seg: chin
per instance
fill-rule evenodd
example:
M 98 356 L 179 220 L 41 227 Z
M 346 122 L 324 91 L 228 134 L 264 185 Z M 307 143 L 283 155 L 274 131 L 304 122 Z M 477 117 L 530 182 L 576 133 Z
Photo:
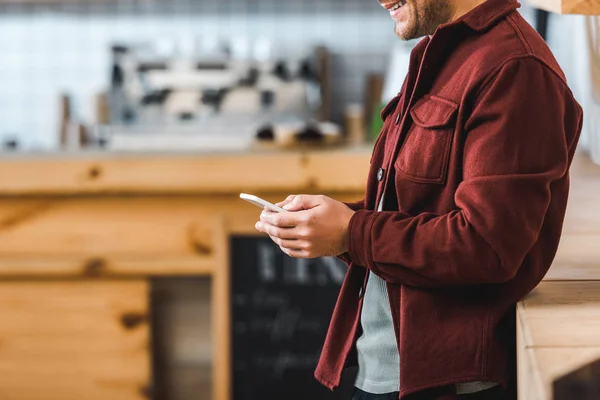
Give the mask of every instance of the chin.
M 403 40 L 409 40 L 414 39 L 414 35 L 413 33 L 414 31 L 409 24 L 403 23 L 397 23 L 395 27 L 395 32 L 398 37 Z

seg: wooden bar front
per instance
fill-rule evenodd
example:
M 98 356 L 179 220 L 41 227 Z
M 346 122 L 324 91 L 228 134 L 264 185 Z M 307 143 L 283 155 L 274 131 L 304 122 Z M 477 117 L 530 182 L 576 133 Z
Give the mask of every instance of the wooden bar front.
M 280 201 L 291 193 L 312 193 L 327 194 L 340 200 L 355 201 L 363 197 L 371 149 L 195 155 L 65 155 L 8 158 L 0 162 L 0 320 L 5 322 L 0 330 L 0 392 L 3 399 L 35 398 L 39 400 L 142 399 L 151 396 L 151 331 L 149 325 L 148 279 L 155 277 L 212 277 L 212 315 L 213 333 L 213 399 L 220 400 L 230 399 L 228 245 L 228 235 L 232 233 L 254 233 L 254 225 L 260 210 L 237 198 L 242 191 L 259 195 L 271 201 Z M 202 393 L 200 398 L 211 398 L 210 394 Z

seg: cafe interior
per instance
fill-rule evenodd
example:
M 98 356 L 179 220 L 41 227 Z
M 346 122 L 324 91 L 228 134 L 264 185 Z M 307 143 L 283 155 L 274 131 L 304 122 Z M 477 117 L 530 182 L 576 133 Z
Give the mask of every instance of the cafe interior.
M 261 210 L 238 198 L 242 192 L 276 203 L 293 193 L 323 194 L 348 203 L 364 197 L 372 150 L 383 125 L 380 112 L 400 89 L 408 70 L 410 52 L 419 40 L 403 42 L 395 36 L 392 22 L 375 0 L 0 0 L 0 357 L 0 400 L 196 400 L 347 399 L 353 382 L 349 377 L 335 394 L 320 386 L 312 377 L 347 266 L 335 258 L 300 260 L 285 256 L 271 240 L 254 229 Z M 545 280 L 516 306 L 518 389 L 520 400 L 600 400 L 600 2 L 596 0 L 524 0 L 519 11 L 549 44 L 585 114 L 583 133 L 571 171 L 571 195 L 559 250 Z

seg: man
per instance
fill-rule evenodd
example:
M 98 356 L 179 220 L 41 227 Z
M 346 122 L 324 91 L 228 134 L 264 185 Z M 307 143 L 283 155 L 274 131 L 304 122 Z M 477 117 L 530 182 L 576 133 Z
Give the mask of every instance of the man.
M 425 36 L 412 52 L 409 72 L 400 94 L 383 110 L 384 128 L 374 149 L 365 200 L 354 204 L 344 204 L 322 196 L 293 195 L 279 205 L 292 212 L 277 214 L 264 211 L 255 228 L 267 234 L 290 256 L 304 258 L 338 255 L 349 263 L 349 269 L 336 306 L 315 377 L 329 389 L 337 388 L 344 367 L 358 364 L 355 399 L 505 399 L 514 398 L 514 305 L 540 282 L 553 261 L 561 233 L 569 189 L 568 172 L 581 131 L 582 111 L 565 82 L 565 77 L 544 42 L 519 14 L 517 0 L 379 0 L 396 23 L 396 32 L 402 40 Z

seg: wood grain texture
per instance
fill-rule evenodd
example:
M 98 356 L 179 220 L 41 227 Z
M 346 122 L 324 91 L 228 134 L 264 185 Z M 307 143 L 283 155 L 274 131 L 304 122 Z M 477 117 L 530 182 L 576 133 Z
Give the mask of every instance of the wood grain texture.
M 85 194 L 171 193 L 236 194 L 242 191 L 255 193 L 313 191 L 329 192 L 364 191 L 371 153 L 371 148 L 360 148 L 355 150 L 344 149 L 333 151 L 245 153 L 233 154 L 179 155 L 117 155 L 113 154 L 76 156 L 18 157 L 8 157 L 0 160 L 0 195 Z
M 522 301 L 521 314 L 526 320 L 530 335 L 527 346 L 543 347 L 576 346 L 600 347 L 600 281 L 562 281 L 558 282 L 544 282 Z
M 112 256 L 108 258 L 89 258 L 74 256 L 64 256 L 48 257 L 40 255 L 27 257 L 0 257 L 0 279 L 38 279 L 43 278 L 52 279 L 78 277 L 89 278 L 119 277 L 124 278 L 129 278 L 171 276 L 211 276 L 214 272 L 216 260 L 212 257 L 144 257 L 143 255 L 130 257 Z
M 578 264 L 580 263 L 566 262 L 555 262 L 544 279 L 546 281 L 563 281 L 568 280 L 591 281 L 600 280 L 600 262 L 586 263 Z
M 519 390 L 520 399 L 552 400 L 552 384 L 555 379 L 600 358 L 600 285 L 600 281 L 546 281 L 541 284 L 517 306 Z
M 547 280 L 600 280 L 600 210 L 598 206 L 600 197 L 600 166 L 592 163 L 588 157 L 583 154 L 578 154 L 575 158 L 571 171 L 571 187 L 566 216 L 563 229 L 563 233 L 557 254 L 553 265 L 545 278 Z
M 594 15 L 600 15 L 600 0 L 528 0 L 529 5 L 548 11 L 560 14 L 571 14 Z
M 212 282 L 211 300 L 212 306 L 212 318 L 213 364 L 213 400 L 230 400 L 232 393 L 231 364 L 231 340 L 230 336 L 231 312 L 230 278 L 229 245 L 229 235 L 225 218 L 216 219 L 215 234 L 216 247 L 221 250 L 216 253 L 217 267 L 214 272 Z
M 0 198 L 0 277 L 65 276 L 150 276 L 189 275 L 202 276 L 212 274 L 215 267 L 215 248 L 214 219 L 216 215 L 226 215 L 229 221 L 229 229 L 235 233 L 255 233 L 254 226 L 259 217 L 259 209 L 239 199 L 236 195 L 228 196 L 214 196 L 88 197 L 34 199 Z M 362 192 L 336 194 L 338 200 L 353 201 L 361 198 Z M 288 193 L 265 195 L 266 200 L 274 202 L 283 200 Z M 14 221 L 7 224 L 1 221 Z M 28 218 L 22 216 L 29 212 Z
M 0 390 L 0 398 L 7 400 L 35 399 L 40 400 L 140 400 L 145 399 L 150 381 L 150 365 L 147 292 L 147 284 L 142 281 L 123 282 L 62 282 L 0 283 Z
M 570 192 L 565 223 L 563 230 L 564 234 L 575 234 L 579 235 L 588 234 L 596 234 L 600 233 L 600 212 L 597 212 L 597 207 L 600 196 L 600 166 L 593 163 L 586 154 L 579 153 L 574 159 L 571 170 Z
M 105 156 L 35 159 L 17 158 L 0 160 L 0 278 L 20 279 L 173 276 L 212 276 L 212 333 L 215 346 L 213 373 L 213 400 L 228 400 L 231 395 L 229 371 L 229 337 L 228 279 L 228 247 L 225 233 L 253 233 L 260 210 L 239 200 L 237 196 L 240 191 L 252 192 L 276 203 L 291 193 L 323 193 L 344 201 L 355 201 L 363 197 L 370 151 L 358 150 L 337 152 L 256 154 L 217 156 Z M 518 389 L 530 399 L 546 400 L 542 393 L 554 371 L 545 371 L 542 364 L 555 354 L 544 350 L 561 349 L 558 338 L 575 332 L 575 340 L 590 348 L 598 346 L 592 334 L 600 329 L 590 316 L 590 304 L 568 303 L 569 290 L 560 286 L 546 294 L 545 286 L 561 282 L 546 282 L 518 308 L 523 319 L 518 368 L 533 383 Z M 600 191 L 600 169 L 579 155 L 573 164 L 571 196 L 560 249 L 548 279 L 600 279 L 600 213 L 596 210 Z M 108 343 L 100 333 L 114 322 L 106 316 L 97 318 L 92 326 L 101 328 L 85 333 L 109 355 L 113 340 Z M 81 372 L 95 377 L 97 366 L 65 359 L 57 361 L 59 371 L 81 365 Z M 79 338 L 76 331 L 56 333 L 56 339 L 48 340 L 58 349 L 69 348 L 68 338 Z M 71 389 L 83 395 L 77 399 L 94 392 L 96 384 L 81 378 Z M 127 354 L 121 362 L 134 372 L 137 361 L 128 361 Z M 46 383 L 62 385 L 61 376 L 52 375 Z M 121 399 L 119 389 L 114 389 L 116 394 L 106 392 L 104 398 Z M 586 287 L 575 293 L 584 299 L 590 289 Z M 225 215 L 227 222 L 223 227 L 214 222 Z M 103 299 L 104 294 L 91 291 L 89 297 Z M 573 364 L 584 360 L 573 352 Z M 31 366 L 15 362 L 23 371 Z M 128 323 L 139 323 L 133 314 Z M 0 361 L 0 370 L 11 369 Z M 535 341 L 543 342 L 546 347 L 536 347 Z M 52 365 L 49 358 L 39 365 Z M 78 287 L 74 281 L 63 285 Z M 100 281 L 101 286 L 116 283 Z M 0 335 L 0 357 L 3 343 Z

